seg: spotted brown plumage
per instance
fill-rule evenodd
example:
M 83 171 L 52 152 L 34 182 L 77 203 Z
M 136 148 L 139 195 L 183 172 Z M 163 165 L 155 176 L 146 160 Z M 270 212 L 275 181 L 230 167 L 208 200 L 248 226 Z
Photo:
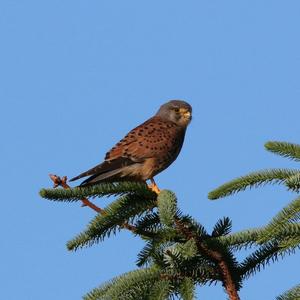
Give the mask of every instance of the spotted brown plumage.
M 70 181 L 76 180 L 86 176 L 90 176 L 80 184 L 82 186 L 89 185 L 107 181 L 118 181 L 122 180 L 131 181 L 145 181 L 149 179 L 153 180 L 153 177 L 168 167 L 177 157 L 182 147 L 187 126 L 191 119 L 192 108 L 188 103 L 178 100 L 172 100 L 161 106 L 156 115 L 132 130 L 109 151 L 106 154 L 104 162 L 85 172 L 71 179 Z

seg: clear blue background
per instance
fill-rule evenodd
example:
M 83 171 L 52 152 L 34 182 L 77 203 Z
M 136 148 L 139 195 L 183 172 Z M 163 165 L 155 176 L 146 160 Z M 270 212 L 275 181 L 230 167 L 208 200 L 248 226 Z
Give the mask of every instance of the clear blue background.
M 82 230 L 94 215 L 94 211 L 80 207 L 79 203 L 67 204 L 49 202 L 38 197 L 39 188 L 51 186 L 48 176 L 50 172 L 71 177 L 101 161 L 106 151 L 128 131 L 152 115 L 164 101 L 175 98 L 188 100 L 194 108 L 194 119 L 188 131 L 185 145 L 178 160 L 157 178 L 160 187 L 172 189 L 178 194 L 180 207 L 210 229 L 220 216 L 228 216 L 233 219 L 234 231 L 266 224 L 271 217 L 296 196 L 277 186 L 248 191 L 219 201 L 209 201 L 206 196 L 209 191 L 228 180 L 251 171 L 271 167 L 297 167 L 297 164 L 265 152 L 263 145 L 268 140 L 300 141 L 300 86 L 300 1 L 198 1 L 165 0 L 161 1 L 71 1 L 63 0 L 41 1 L 1 0 L 0 5 L 0 68 L 1 188 L 1 299 L 51 300 L 56 299 L 77 299 L 96 286 L 114 276 L 135 268 L 136 255 L 143 243 L 126 231 L 100 245 L 73 253 L 66 250 L 65 243 Z M 299 282 L 299 253 L 271 266 L 246 282 L 240 297 L 248 300 L 271 299 Z M 198 288 L 199 299 L 207 300 L 226 299 L 221 286 Z M 111 200 L 98 199 L 96 204 L 103 206 Z

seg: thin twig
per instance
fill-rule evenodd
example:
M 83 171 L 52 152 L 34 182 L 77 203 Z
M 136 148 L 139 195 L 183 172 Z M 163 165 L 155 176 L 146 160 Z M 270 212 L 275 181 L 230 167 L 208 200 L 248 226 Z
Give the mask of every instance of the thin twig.
M 53 182 L 54 184 L 53 188 L 56 188 L 60 186 L 65 189 L 70 189 L 70 187 L 67 183 L 67 176 L 60 177 L 60 176 L 49 174 L 49 176 Z M 81 199 L 82 203 L 82 207 L 87 206 L 89 207 L 98 213 L 102 214 L 100 215 L 104 215 L 106 214 L 105 210 L 97 206 L 91 202 L 88 198 L 85 197 Z M 124 222 L 121 226 L 121 228 L 124 228 L 134 233 L 135 234 L 137 234 L 138 230 L 135 226 L 128 223 L 129 222 Z M 143 235 L 149 237 L 153 235 L 149 232 L 143 231 L 144 232 L 139 232 L 140 235 Z
M 69 189 L 71 187 L 66 183 L 67 181 L 67 177 L 65 176 L 61 177 L 56 175 L 50 174 L 49 175 L 54 184 L 53 188 L 60 186 L 65 189 Z M 87 206 L 94 210 L 95 211 L 103 215 L 105 215 L 105 210 L 97 206 L 91 202 L 86 198 L 82 198 L 81 200 L 83 204 L 81 205 L 83 206 Z

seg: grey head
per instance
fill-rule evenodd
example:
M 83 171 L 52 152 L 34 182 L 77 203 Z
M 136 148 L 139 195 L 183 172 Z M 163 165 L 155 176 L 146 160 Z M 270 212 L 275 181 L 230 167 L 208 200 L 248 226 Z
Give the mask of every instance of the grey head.
M 166 120 L 171 121 L 175 123 L 180 126 L 185 127 L 189 124 L 192 118 L 192 109 L 191 105 L 184 101 L 180 100 L 172 100 L 162 105 L 156 114 L 156 116 L 158 116 Z

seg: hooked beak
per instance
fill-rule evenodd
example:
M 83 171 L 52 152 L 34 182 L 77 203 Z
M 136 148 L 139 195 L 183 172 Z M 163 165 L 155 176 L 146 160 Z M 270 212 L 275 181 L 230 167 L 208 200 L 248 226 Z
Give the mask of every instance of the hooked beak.
M 192 118 L 191 112 L 184 108 L 182 108 L 181 107 L 180 112 L 184 119 L 189 121 L 190 122 Z

